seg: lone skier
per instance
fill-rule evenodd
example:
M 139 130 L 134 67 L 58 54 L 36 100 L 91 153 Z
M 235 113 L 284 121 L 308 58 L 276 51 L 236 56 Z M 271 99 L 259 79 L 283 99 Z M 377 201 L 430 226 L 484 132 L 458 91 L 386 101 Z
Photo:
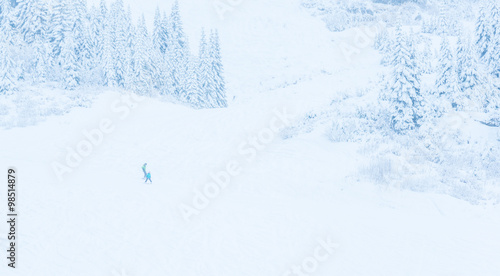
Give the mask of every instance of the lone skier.
M 151 177 L 151 173 L 149 172 L 146 174 L 146 178 L 145 182 L 146 184 L 149 179 L 150 183 L 152 183 Z
M 146 168 L 147 164 L 146 162 L 142 167 L 142 168 L 144 175 L 143 179 L 145 179 L 147 176 Z

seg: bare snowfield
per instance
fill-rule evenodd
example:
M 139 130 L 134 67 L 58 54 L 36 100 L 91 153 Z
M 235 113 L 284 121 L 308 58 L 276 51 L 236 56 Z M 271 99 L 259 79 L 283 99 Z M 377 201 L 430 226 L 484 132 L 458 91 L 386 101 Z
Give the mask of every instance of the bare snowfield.
M 1 275 L 130 275 L 283 275 L 295 266 L 303 266 L 302 271 L 314 271 L 314 275 L 446 275 L 496 275 L 500 268 L 497 261 L 500 241 L 495 238 L 500 229 L 498 206 L 474 205 L 448 196 L 400 191 L 357 182 L 348 177 L 356 166 L 356 145 L 330 143 L 321 133 L 316 132 L 283 141 L 277 134 L 272 140 L 258 140 L 259 150 L 248 141 L 266 129 L 276 116 L 273 112 L 261 112 L 259 106 L 249 107 L 244 111 L 234 108 L 198 111 L 149 99 L 140 99 L 128 117 L 122 120 L 118 114 L 101 115 L 112 123 L 113 132 L 102 135 L 102 142 L 70 172 L 63 174 L 63 181 L 59 181 L 51 165 L 54 161 L 66 165 L 65 156 L 82 141 L 92 141 L 79 133 L 78 129 L 93 130 L 99 127 L 99 115 L 107 104 L 121 98 L 116 92 L 109 92 L 100 97 L 92 109 L 75 110 L 66 116 L 53 118 L 37 126 L 2 131 L 2 163 L 16 164 L 19 176 L 19 266 L 14 274 L 3 265 Z M 152 174 L 153 184 L 143 184 L 140 168 L 143 160 L 147 161 Z M 315 251 L 322 241 L 333 243 L 331 252 L 321 250 L 322 259 L 313 262 Z M 235 175 L 228 180 L 220 175 L 226 173 L 228 164 L 234 164 Z M 207 183 L 214 183 L 220 178 L 219 192 Z M 239 152 L 241 148 L 247 150 L 254 149 L 255 155 Z M 7 245 L 6 239 L 1 237 L 2 248 Z

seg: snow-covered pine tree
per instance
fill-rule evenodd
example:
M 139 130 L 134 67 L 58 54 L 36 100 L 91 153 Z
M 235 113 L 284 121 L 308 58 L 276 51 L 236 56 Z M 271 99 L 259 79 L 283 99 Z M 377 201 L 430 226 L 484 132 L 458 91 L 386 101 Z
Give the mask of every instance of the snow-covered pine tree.
M 9 12 L 10 14 L 9 8 L 6 1 L 8 0 L 0 0 L 0 43 L 5 42 L 6 38 L 5 36 L 7 35 L 6 33 L 8 25 L 9 25 L 8 20 L 9 22 Z
M 184 32 L 179 10 L 179 6 L 178 1 L 175 1 L 172 10 L 170 18 L 170 32 L 168 44 L 170 48 L 170 62 L 171 66 L 170 70 L 172 81 L 172 92 L 175 97 L 180 98 L 185 91 L 187 83 L 189 56 L 189 49 L 186 36 Z
M 64 39 L 66 34 L 72 29 L 71 22 L 72 13 L 69 10 L 70 3 L 68 1 L 70 0 L 57 0 L 56 4 L 53 6 L 51 15 L 50 20 L 50 41 L 52 52 L 52 56 L 55 66 L 59 62 L 58 58 L 60 54 L 61 50 L 61 45 Z
M 494 2 L 491 9 L 490 22 L 491 32 L 491 36 L 488 45 L 488 50 L 486 54 L 485 58 L 489 67 L 489 71 L 495 76 L 500 76 L 500 43 L 500 11 L 499 6 Z
M 392 58 L 392 40 L 387 29 L 388 28 L 384 28 L 376 35 L 374 43 L 374 48 L 379 51 L 382 55 L 381 65 L 387 66 Z
M 90 21 L 89 36 L 92 42 L 91 51 L 92 51 L 91 56 L 93 56 L 95 65 L 94 68 L 95 73 L 100 72 L 101 76 L 95 79 L 98 83 L 102 85 L 103 66 L 104 62 L 103 58 L 104 50 L 104 45 L 106 30 L 106 26 L 108 23 L 107 14 L 108 12 L 105 0 L 101 0 L 99 6 L 93 11 L 93 16 L 90 16 Z M 95 74 L 92 75 L 96 76 Z
M 0 95 L 5 94 L 15 89 L 17 84 L 16 64 L 9 54 L 8 49 L 10 48 L 4 47 L 4 43 L 0 42 Z
M 12 14 L 11 24 L 15 27 L 16 34 L 19 38 L 16 45 L 20 54 L 12 58 L 19 60 L 18 65 L 20 66 L 21 78 L 37 82 L 45 78 L 45 75 L 47 59 L 45 56 L 45 45 L 47 37 L 47 29 L 48 11 L 47 4 L 41 0 L 31 1 L 27 1 L 23 0 L 18 2 Z
M 173 59 L 171 59 L 171 55 L 167 52 L 163 55 L 158 55 L 153 58 L 159 61 L 154 63 L 154 72 L 156 72 L 155 77 L 159 75 L 159 79 L 155 82 L 161 86 L 158 89 L 161 95 L 170 95 L 170 96 L 174 95 L 174 85 L 173 74 L 172 72 L 175 65 Z
M 169 18 L 165 12 L 159 22 L 159 31 L 157 40 L 158 40 L 157 44 L 153 53 L 152 52 L 152 57 L 155 62 L 154 82 L 155 88 L 159 90 L 161 94 L 168 95 L 173 93 L 172 86 L 172 74 L 170 69 L 173 64 L 171 60 L 173 54 L 171 50 L 168 46 L 169 40 L 170 40 L 169 35 L 171 31 L 171 26 Z
M 202 100 L 201 106 L 210 108 L 216 106 L 212 106 L 215 101 L 211 98 L 215 94 L 214 79 L 211 75 L 211 69 L 209 53 L 209 46 L 207 42 L 206 35 L 204 29 L 202 30 L 199 49 L 198 62 L 197 79 L 198 79 L 197 83 L 199 86 L 199 90 L 202 95 L 199 100 Z
M 165 12 L 161 20 L 160 25 L 159 44 L 159 48 L 162 54 L 167 55 L 169 55 L 169 46 L 168 44 L 170 40 L 170 34 L 172 30 L 173 25 L 170 24 L 170 20 L 166 13 Z
M 428 40 L 424 40 L 424 44 L 423 49 L 419 54 L 419 58 L 421 66 L 422 73 L 427 74 L 431 74 L 433 71 L 432 62 L 434 58 L 431 48 L 432 41 L 430 39 Z
M 395 42 L 393 36 L 391 35 L 386 31 L 386 35 L 384 35 L 386 40 L 381 51 L 382 56 L 381 63 L 384 66 L 389 66 L 391 63 L 393 58 L 394 46 Z
M 80 83 L 80 79 L 79 72 L 76 50 L 77 44 L 71 32 L 69 32 L 66 36 L 61 46 L 61 57 L 62 79 L 62 84 L 65 89 L 73 89 L 77 87 Z
M 26 44 L 31 44 L 36 40 L 36 36 L 41 37 L 45 37 L 48 18 L 48 11 L 46 3 L 39 0 L 18 0 L 15 9 L 14 24 L 17 30 Z
M 211 75 L 213 79 L 214 89 L 214 93 L 215 103 L 214 101 L 215 106 L 223 108 L 228 106 L 227 102 L 225 86 L 225 81 L 223 75 L 223 66 L 221 58 L 220 47 L 219 35 L 217 30 L 212 30 L 210 38 L 209 57 L 211 68 Z
M 191 56 L 188 65 L 188 70 L 186 90 L 185 96 L 183 99 L 184 102 L 189 103 L 192 107 L 197 108 L 204 108 L 204 97 L 203 92 L 200 88 L 197 77 L 198 75 L 198 62 L 197 57 Z
M 459 108 L 460 104 L 457 97 L 458 97 L 460 90 L 458 84 L 458 78 L 456 66 L 453 54 L 451 50 L 448 38 L 445 36 L 443 36 L 440 49 L 440 56 L 438 64 L 436 85 L 436 95 L 438 98 L 445 99 L 449 100 L 451 103 L 451 107 Z M 450 106 L 437 106 L 440 108 L 438 110 L 440 114 L 448 110 Z
M 421 32 L 424 33 L 430 33 L 429 28 L 429 23 L 428 23 L 426 18 L 423 18 L 421 24 Z
M 108 8 L 106 2 L 106 0 L 101 0 L 99 6 L 99 13 L 98 20 L 99 24 L 101 27 L 101 29 L 105 29 L 104 28 L 107 23 L 106 20 L 108 17 Z
M 442 0 L 444 1 L 439 2 L 439 7 L 438 26 L 438 33 L 441 35 L 446 35 L 449 27 L 449 17 L 447 16 L 448 12 L 448 1 L 446 0 Z
M 5 42 L 7 42 L 8 35 L 10 37 L 11 33 L 10 26 L 10 16 L 11 8 L 10 10 L 8 3 L 7 5 L 7 0 L 0 0 L 0 34 L 3 36 L 0 36 L 0 43 Z
M 71 19 L 72 19 L 72 26 L 71 31 L 74 38 L 76 46 L 75 51 L 76 56 L 79 70 L 85 71 L 87 61 L 90 57 L 88 45 L 86 40 L 88 31 L 87 29 L 89 26 L 88 21 L 87 6 L 86 0 L 74 0 L 71 4 L 71 10 L 74 15 Z M 79 72 L 80 77 L 83 72 Z
M 465 55 L 469 47 L 468 46 L 467 38 L 468 38 L 466 34 L 465 35 L 461 29 L 459 33 L 456 46 L 456 66 L 457 64 L 456 69 L 458 75 L 460 75 L 463 73 L 460 71 L 464 70 L 462 68 L 464 60 L 462 59 Z
M 0 14 L 0 95 L 5 94 L 15 89 L 17 83 L 19 72 L 19 68 L 16 64 L 12 57 L 14 56 L 13 33 L 10 22 L 11 10 L 6 2 L 0 0 L 1 7 Z
M 110 17 L 106 17 L 104 26 L 103 35 L 102 40 L 103 38 L 102 64 L 103 72 L 102 79 L 102 83 L 106 86 L 111 87 L 115 87 L 117 86 L 115 66 L 114 57 L 114 52 L 115 52 L 113 40 L 114 33 L 113 30 Z
M 102 43 L 103 31 L 100 22 L 100 12 L 98 8 L 92 7 L 89 11 L 85 36 L 85 46 L 88 57 L 84 61 L 84 69 L 82 69 L 83 78 L 85 79 L 85 82 L 91 85 L 102 85 L 101 78 L 103 72 L 101 64 L 102 64 L 102 51 L 103 47 Z
M 385 51 L 388 43 L 388 33 L 387 28 L 383 28 L 381 31 L 376 34 L 374 41 L 374 49 L 383 52 Z
M 136 40 L 136 32 L 135 27 L 132 23 L 132 16 L 130 6 L 128 6 L 126 15 L 125 16 L 125 49 L 124 58 L 125 60 L 124 87 L 128 89 L 132 89 L 134 85 L 133 84 L 135 75 L 134 70 L 135 66 L 134 65 L 135 60 L 134 59 L 134 52 Z
M 479 17 L 477 18 L 476 27 L 476 43 L 479 55 L 480 60 L 486 62 L 486 58 L 488 55 L 488 48 L 491 38 L 492 34 L 491 30 L 491 26 L 489 22 L 489 18 L 485 8 L 481 8 Z
M 486 82 L 483 76 L 484 72 L 480 68 L 477 55 L 477 51 L 474 49 L 469 37 L 459 38 L 457 57 L 459 86 L 461 93 L 457 93 L 453 99 L 459 110 L 469 109 L 478 110 L 485 110 L 487 103 L 487 95 L 486 91 L 488 91 L 485 86 Z
M 408 45 L 407 41 L 402 31 L 400 22 L 396 29 L 396 41 L 394 51 L 394 58 L 392 63 L 393 71 L 389 97 L 390 103 L 391 127 L 397 134 L 404 134 L 411 130 L 416 129 L 419 125 L 420 115 L 420 111 L 422 103 L 422 98 L 420 92 L 420 84 L 418 74 L 414 64 L 411 59 L 413 52 L 407 47 L 413 47 L 413 45 Z
M 2 17 L 6 14 L 8 7 L 7 0 L 0 0 L 0 20 L 4 19 Z
M 34 84 L 38 84 L 42 83 L 46 81 L 48 77 L 49 68 L 50 68 L 49 50 L 45 41 L 40 39 L 36 39 L 32 45 L 33 55 L 30 64 L 31 69 L 30 70 L 31 79 Z
M 134 55 L 134 71 L 135 75 L 134 80 L 134 89 L 138 95 L 150 95 L 153 85 L 152 81 L 153 71 L 152 64 L 150 54 L 153 49 L 152 42 L 149 37 L 145 21 L 144 15 L 142 15 L 138 23 L 136 30 L 136 39 Z
M 152 40 L 154 48 L 158 50 L 160 49 L 160 43 L 161 45 L 160 38 L 162 30 L 162 20 L 161 13 L 159 7 L 160 6 L 157 6 L 155 11 L 153 27 Z
M 439 2 L 439 14 L 437 26 L 438 32 L 441 35 L 457 35 L 456 31 L 458 28 L 458 19 L 454 12 L 457 11 L 456 2 L 452 0 L 443 0 Z
M 126 52 L 127 50 L 127 25 L 131 23 L 126 21 L 126 17 L 123 0 L 116 0 L 112 5 L 110 10 L 111 28 L 111 37 L 113 60 L 114 79 L 113 81 L 116 85 L 120 87 L 124 87 L 126 80 L 127 56 Z

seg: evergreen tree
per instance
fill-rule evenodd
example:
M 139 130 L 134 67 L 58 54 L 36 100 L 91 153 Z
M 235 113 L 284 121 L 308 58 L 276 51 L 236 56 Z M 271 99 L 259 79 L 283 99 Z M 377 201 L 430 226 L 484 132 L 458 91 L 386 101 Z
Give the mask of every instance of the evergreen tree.
M 135 85 L 134 89 L 138 94 L 143 95 L 150 95 L 152 88 L 152 75 L 153 71 L 152 64 L 149 54 L 153 47 L 152 43 L 150 43 L 150 39 L 147 30 L 144 15 L 139 19 L 137 27 L 137 39 L 134 54 L 134 69 L 135 79 L 134 83 Z
M 14 46 L 12 33 L 13 31 L 11 27 L 10 20 L 10 10 L 8 7 L 6 2 L 1 2 L 0 19 L 0 95 L 8 93 L 16 88 L 16 83 L 18 79 L 19 71 L 18 73 L 19 67 L 15 63 L 13 59 L 15 46 Z
M 134 73 L 134 55 L 136 39 L 135 27 L 132 23 L 132 18 L 130 6 L 129 6 L 126 14 L 125 21 L 126 22 L 125 27 L 125 48 L 124 57 L 125 63 L 124 84 L 125 88 L 130 89 L 133 87 Z
M 101 0 L 100 3 L 99 7 L 100 13 L 98 20 L 103 26 L 105 24 L 105 20 L 108 16 L 108 8 L 105 0 Z
M 225 87 L 225 81 L 223 75 L 223 67 L 220 53 L 220 49 L 218 32 L 216 30 L 211 32 L 210 41 L 210 48 L 209 57 L 211 69 L 211 75 L 213 79 L 214 89 L 214 94 L 213 96 L 215 100 L 214 106 L 219 107 L 228 107 L 227 103 Z
M 103 69 L 102 81 L 103 85 L 110 87 L 117 87 L 117 81 L 116 73 L 114 65 L 115 64 L 114 57 L 115 51 L 114 46 L 114 42 L 113 38 L 114 34 L 111 19 L 109 16 L 106 16 L 104 21 L 103 28 L 104 26 L 103 32 L 102 43 L 103 47 L 102 52 L 102 71 Z
M 197 65 L 198 63 L 195 57 L 191 57 L 191 59 L 188 64 L 188 73 L 187 78 L 186 91 L 184 101 L 191 104 L 194 108 L 204 108 L 204 96 L 200 88 L 197 77 L 198 76 L 197 71 L 198 67 Z
M 206 37 L 204 29 L 202 31 L 199 50 L 198 63 L 197 77 L 198 81 L 197 82 L 201 96 L 202 103 L 203 107 L 214 107 L 209 104 L 213 102 L 210 96 L 214 94 L 215 88 L 213 83 L 214 79 L 211 75 L 211 67 L 209 54 L 209 50 Z
M 453 108 L 457 108 L 459 104 L 456 100 L 456 96 L 459 94 L 459 90 L 457 72 L 454 57 L 451 51 L 448 39 L 447 37 L 443 37 L 442 39 L 440 51 L 440 57 L 438 65 L 438 76 L 435 85 L 437 89 L 437 96 L 447 99 L 451 100 Z M 443 106 L 441 112 L 443 112 L 448 108 Z
M 169 52 L 170 56 L 171 67 L 170 73 L 172 80 L 172 91 L 174 96 L 180 98 L 183 93 L 186 93 L 187 80 L 189 60 L 189 49 L 186 35 L 185 35 L 180 17 L 178 1 L 175 1 L 172 10 L 170 18 L 170 35 L 168 36 L 169 40 L 168 44 L 171 48 Z
M 493 3 L 491 10 L 490 20 L 491 32 L 491 36 L 488 45 L 488 49 L 485 56 L 486 61 L 490 71 L 493 75 L 498 76 L 500 75 L 500 59 L 499 54 L 500 56 L 500 11 L 496 3 Z
M 56 65 L 60 62 L 58 58 L 61 52 L 61 45 L 67 33 L 72 30 L 71 20 L 72 16 L 70 9 L 69 11 L 70 4 L 69 0 L 58 0 L 52 9 L 50 20 L 50 40 L 52 52 L 52 57 L 54 61 L 54 65 Z
M 449 27 L 448 4 L 449 4 L 447 0 L 443 0 L 443 1 L 439 3 L 439 7 L 438 26 L 438 31 L 440 35 L 447 35 L 447 31 Z
M 484 61 L 487 56 L 488 51 L 488 47 L 491 39 L 491 27 L 488 21 L 487 12 L 486 14 L 485 8 L 481 8 L 480 15 L 477 20 L 476 25 L 476 43 L 480 59 Z
M 457 53 L 458 73 L 460 83 L 460 87 L 462 91 L 474 89 L 483 84 L 483 79 L 481 76 L 477 54 L 469 38 L 460 38 L 458 44 L 459 49 Z
M 32 44 L 38 36 L 38 39 L 45 38 L 46 32 L 46 27 L 48 19 L 48 10 L 45 2 L 43 2 L 40 0 L 18 0 L 17 5 L 15 9 L 15 19 L 14 23 L 19 33 L 24 41 L 28 44 Z
M 94 30 L 93 35 L 93 42 L 94 47 L 92 47 L 93 51 L 92 57 L 94 55 L 96 62 L 93 71 L 92 75 L 95 82 L 101 85 L 107 85 L 110 67 L 109 65 L 110 63 L 109 59 L 111 55 L 110 51 L 111 51 L 109 32 L 110 25 L 108 15 L 108 8 L 106 4 L 105 0 L 101 0 L 99 6 L 96 17 L 92 21 L 91 29 Z
M 15 89 L 17 80 L 18 80 L 16 72 L 17 67 L 9 52 L 10 47 L 6 47 L 4 42 L 0 41 L 0 95 L 5 94 Z
M 485 109 L 488 103 L 488 94 L 484 91 L 490 91 L 491 89 L 487 87 L 487 82 L 484 77 L 484 73 L 480 66 L 477 55 L 477 51 L 473 47 L 472 42 L 468 39 L 460 39 L 458 44 L 459 46 L 459 50 L 457 54 L 458 64 L 458 79 L 461 93 L 455 97 L 455 101 L 457 103 L 457 109 L 463 110 L 464 109 L 471 109 L 480 111 Z
M 160 90 L 162 95 L 168 95 L 173 93 L 173 87 L 172 74 L 171 69 L 175 64 L 172 60 L 173 54 L 171 50 L 168 45 L 169 41 L 169 35 L 171 31 L 171 27 L 169 18 L 165 12 L 159 23 L 158 45 L 155 47 L 155 51 L 153 53 L 153 58 L 156 64 L 155 69 L 155 85 L 156 89 Z
M 159 7 L 157 6 L 156 11 L 155 9 L 153 36 L 153 45 L 156 50 L 159 50 L 160 48 L 161 43 L 160 39 L 162 31 L 162 19 Z
M 32 79 L 34 84 L 42 83 L 46 81 L 48 77 L 49 67 L 50 63 L 49 58 L 49 50 L 45 42 L 37 38 L 32 45 L 33 53 L 33 57 L 30 62 L 31 72 Z
M 76 51 L 77 44 L 72 34 L 68 33 L 61 46 L 61 63 L 63 72 L 62 79 L 64 89 L 73 89 L 77 87 L 80 83 L 79 71 L 77 58 Z
M 172 29 L 174 25 L 171 25 L 170 22 L 169 18 L 166 13 L 165 13 L 162 18 L 160 24 L 160 31 L 158 41 L 158 46 L 161 53 L 165 55 L 169 55 L 169 50 L 170 52 L 169 45 L 169 41 L 171 41 L 170 34 L 170 33 L 174 31 Z
M 420 111 L 422 103 L 422 98 L 420 92 L 420 84 L 419 77 L 414 64 L 411 59 L 413 55 L 412 50 L 407 48 L 414 45 L 408 45 L 406 38 L 402 35 L 401 25 L 399 24 L 396 30 L 396 41 L 394 55 L 394 59 L 392 63 L 393 71 L 392 83 L 390 89 L 390 96 L 389 96 L 391 108 L 391 127 L 397 134 L 403 134 L 418 127 L 420 118 Z
M 377 51 L 378 50 L 382 52 L 386 52 L 385 51 L 389 45 L 388 46 L 389 37 L 388 32 L 386 28 L 385 28 L 375 36 L 374 47 Z
M 8 13 L 8 4 L 7 0 L 0 0 L 0 23 L 3 21 L 3 17 Z
M 110 30 L 110 36 L 112 48 L 113 62 L 113 66 L 114 73 L 112 82 L 121 87 L 124 87 L 126 80 L 126 74 L 127 62 L 126 58 L 127 36 L 126 29 L 127 31 L 127 25 L 131 22 L 127 22 L 124 7 L 123 0 L 116 0 L 112 5 L 110 16 L 111 27 Z
M 89 52 L 88 45 L 86 39 L 87 29 L 89 25 L 87 21 L 87 13 L 86 0 L 75 0 L 70 4 L 72 4 L 71 9 L 73 15 L 71 18 L 71 26 L 70 31 L 75 41 L 74 42 L 76 46 L 75 48 L 75 52 L 80 69 L 84 67 L 85 60 L 89 58 Z
M 0 0 L 0 43 L 8 43 L 8 41 L 10 41 L 12 33 L 10 21 L 10 16 L 11 10 L 9 9 L 9 5 L 7 4 L 7 0 Z
M 421 66 L 422 73 L 429 74 L 433 72 L 432 61 L 434 58 L 430 47 L 431 45 L 431 41 L 426 41 L 424 45 L 424 49 L 423 50 L 420 54 L 419 59 Z
M 391 46 L 392 44 L 391 39 L 388 32 L 386 28 L 383 29 L 383 30 L 376 35 L 374 43 L 374 48 L 379 51 L 381 52 L 382 56 L 381 64 L 385 66 L 389 64 L 390 62 L 392 51 Z
M 83 67 L 84 65 L 83 72 L 84 76 L 86 82 L 91 85 L 102 85 L 101 74 L 102 76 L 102 69 L 101 65 L 102 63 L 103 41 L 103 29 L 100 22 L 100 11 L 96 8 L 92 8 L 89 14 L 88 21 L 88 25 L 85 29 L 87 30 L 85 36 L 85 46 L 87 54 L 87 58 L 84 60 Z

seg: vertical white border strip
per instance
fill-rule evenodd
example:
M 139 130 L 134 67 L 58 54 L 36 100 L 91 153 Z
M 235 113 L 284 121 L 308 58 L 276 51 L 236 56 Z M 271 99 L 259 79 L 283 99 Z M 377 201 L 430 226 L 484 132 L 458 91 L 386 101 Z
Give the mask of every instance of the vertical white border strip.
M 9 240 L 10 234 L 10 226 L 7 233 L 7 250 L 11 250 L 11 242 L 14 242 L 15 261 L 15 268 L 18 268 L 18 258 L 19 254 L 18 250 L 19 226 L 19 218 L 18 220 L 19 213 L 18 194 L 19 196 L 18 176 L 18 172 L 17 168 L 13 166 L 9 166 L 7 169 L 7 178 L 6 182 L 7 186 L 7 192 L 6 194 L 7 198 L 6 205 L 7 211 L 7 223 L 11 217 L 15 217 L 15 231 L 14 235 L 15 239 L 13 241 Z M 8 181 L 9 179 L 9 175 L 13 175 L 15 180 L 14 191 L 14 201 L 15 205 L 14 208 L 14 212 L 11 212 L 8 207 L 9 202 L 10 184 Z M 8 264 L 12 263 L 11 257 L 9 251 L 7 251 L 7 256 Z M 10 169 L 14 171 L 14 173 L 10 173 Z

